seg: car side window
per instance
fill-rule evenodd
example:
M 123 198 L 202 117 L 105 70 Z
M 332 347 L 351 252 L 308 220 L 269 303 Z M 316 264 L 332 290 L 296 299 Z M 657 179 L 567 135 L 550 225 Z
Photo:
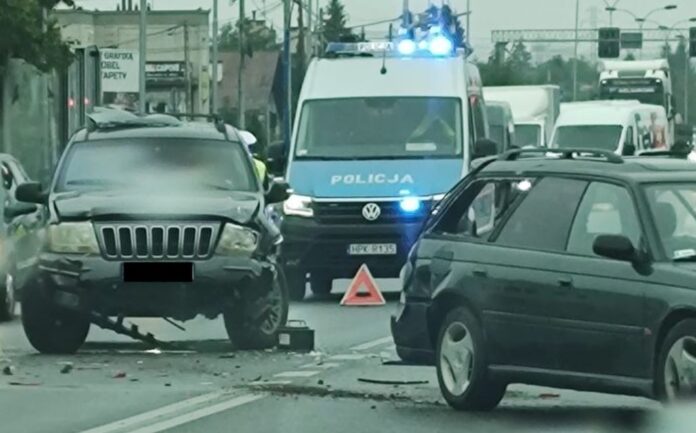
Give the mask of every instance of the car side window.
M 529 190 L 533 184 L 533 179 L 491 179 L 474 182 L 468 187 L 446 212 L 434 231 L 445 234 L 450 234 L 474 239 L 487 240 L 503 220 L 504 216 L 518 198 Z
M 524 199 L 510 217 L 495 241 L 496 244 L 526 249 L 556 251 L 564 250 L 574 215 L 588 182 L 580 180 L 563 178 L 546 177 L 541 179 Z
M 641 239 L 641 229 L 633 201 L 628 191 L 623 186 L 602 182 L 593 182 L 587 189 L 580 205 L 568 240 L 567 251 L 571 253 L 590 256 L 595 256 L 593 249 L 593 243 L 597 236 L 604 234 L 623 235 L 630 239 L 634 246 L 638 246 Z
M 14 188 L 15 180 L 13 174 L 10 168 L 7 163 L 0 164 L 0 169 L 2 176 L 3 187 L 6 191 L 10 191 Z

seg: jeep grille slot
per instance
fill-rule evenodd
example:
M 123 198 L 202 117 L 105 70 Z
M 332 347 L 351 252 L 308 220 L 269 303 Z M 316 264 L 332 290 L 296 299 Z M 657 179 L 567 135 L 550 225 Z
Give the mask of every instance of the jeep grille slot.
M 196 223 L 178 224 L 165 223 L 148 225 L 136 224 L 131 225 L 115 224 L 101 224 L 98 230 L 100 247 L 104 255 L 110 259 L 204 259 L 211 255 L 214 249 L 220 226 L 215 223 Z

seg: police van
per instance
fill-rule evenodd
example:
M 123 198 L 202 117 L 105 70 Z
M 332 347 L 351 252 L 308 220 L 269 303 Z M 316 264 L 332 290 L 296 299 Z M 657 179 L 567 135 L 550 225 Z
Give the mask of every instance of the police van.
M 431 34 L 419 40 L 407 39 L 383 42 L 329 44 L 325 55 L 310 64 L 301 91 L 285 175 L 294 193 L 283 205 L 283 257 L 292 299 L 303 299 L 308 275 L 311 289 L 316 294 L 330 293 L 333 279 L 353 277 L 362 264 L 367 264 L 375 278 L 397 277 L 426 217 L 432 208 L 457 181 L 467 174 L 472 159 L 490 152 L 486 111 L 479 72 L 466 53 L 443 34 Z

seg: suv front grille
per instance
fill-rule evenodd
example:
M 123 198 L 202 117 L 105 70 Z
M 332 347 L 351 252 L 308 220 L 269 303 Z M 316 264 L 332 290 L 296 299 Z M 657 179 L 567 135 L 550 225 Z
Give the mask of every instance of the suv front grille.
M 219 224 L 207 223 L 173 224 L 154 224 L 146 225 L 113 223 L 98 225 L 97 230 L 100 247 L 104 255 L 110 259 L 203 259 L 208 257 L 213 253 L 219 229 Z

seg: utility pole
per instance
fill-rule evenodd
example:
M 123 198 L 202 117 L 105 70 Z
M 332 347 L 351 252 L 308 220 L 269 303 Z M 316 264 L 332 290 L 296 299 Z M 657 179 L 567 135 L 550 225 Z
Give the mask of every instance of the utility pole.
M 304 68 L 304 64 L 306 59 L 306 49 L 305 44 L 306 38 L 305 34 L 304 19 L 302 0 L 294 0 L 298 5 L 298 29 L 297 52 L 297 58 L 299 62 L 299 69 L 301 72 Z
M 307 9 L 308 7 L 308 20 L 307 18 L 308 23 L 309 41 L 309 46 L 307 51 L 310 59 L 314 52 L 314 31 L 313 26 L 314 22 L 313 17 L 313 11 L 314 13 L 313 6 L 314 0 L 307 0 L 308 4 Z
M 466 34 L 465 32 L 467 42 L 470 44 L 471 43 L 471 39 L 470 18 L 471 15 L 470 0 L 467 0 L 466 29 Z
M 578 50 L 579 40 L 578 36 L 579 26 L 579 22 L 580 0 L 576 0 L 575 22 L 574 37 L 574 55 L 572 76 L 573 78 L 573 101 L 577 100 L 577 90 L 578 85 L 577 81 L 578 69 Z
M 239 0 L 239 50 L 240 58 L 238 76 L 238 127 L 241 129 L 245 129 L 245 115 L 244 92 L 244 81 L 245 59 L 245 0 Z
M 190 61 L 189 46 L 189 29 L 188 24 L 186 21 L 183 25 L 184 37 L 184 51 L 185 75 L 186 97 L 186 105 L 188 113 L 193 113 L 193 104 L 192 97 Z
M 146 0 L 140 0 L 140 14 L 139 37 L 139 111 L 144 114 L 146 110 L 146 70 L 147 48 L 147 7 Z
M 292 6 L 292 0 L 284 0 L 284 30 L 283 53 L 283 64 L 285 88 L 286 91 L 284 107 L 284 128 L 285 150 L 288 151 L 290 145 L 292 129 L 292 75 L 291 70 L 292 68 L 290 34 Z
M 211 93 L 211 106 L 212 114 L 218 114 L 218 0 L 213 0 L 213 32 L 212 45 L 213 43 L 212 52 L 212 69 L 211 74 L 212 78 Z

